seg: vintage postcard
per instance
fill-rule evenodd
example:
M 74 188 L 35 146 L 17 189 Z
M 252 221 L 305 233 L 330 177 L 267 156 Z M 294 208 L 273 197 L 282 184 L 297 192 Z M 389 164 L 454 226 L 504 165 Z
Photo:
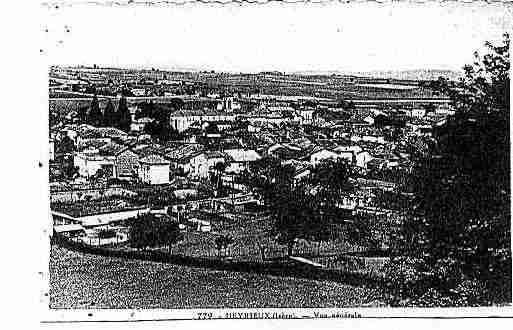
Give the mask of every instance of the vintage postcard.
M 45 310 L 42 322 L 232 319 L 420 318 L 513 317 L 510 202 L 510 35 L 513 25 L 512 5 L 500 2 L 298 2 L 232 2 L 63 1 L 42 3 L 40 58 L 46 67 L 48 101 L 40 111 L 48 114 L 41 167 L 48 175 L 44 239 L 41 300 Z

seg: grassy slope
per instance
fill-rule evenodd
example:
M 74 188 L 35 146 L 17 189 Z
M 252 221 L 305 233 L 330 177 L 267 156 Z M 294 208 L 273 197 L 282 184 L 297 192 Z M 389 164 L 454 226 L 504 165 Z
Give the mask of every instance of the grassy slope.
M 344 307 L 361 305 L 374 300 L 376 293 L 369 289 L 325 281 L 270 276 L 193 268 L 143 261 L 108 258 L 81 254 L 56 247 L 51 249 L 50 274 L 50 308 L 155 308 L 262 307 Z

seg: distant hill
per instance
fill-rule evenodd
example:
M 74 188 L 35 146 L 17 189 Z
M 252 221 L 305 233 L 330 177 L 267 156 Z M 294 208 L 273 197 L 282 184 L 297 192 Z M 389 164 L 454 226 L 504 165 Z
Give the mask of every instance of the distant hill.
M 352 74 L 359 76 L 378 78 L 392 79 L 407 80 L 435 80 L 442 76 L 451 80 L 458 80 L 462 76 L 462 72 L 460 72 L 449 70 L 445 70 L 430 69 L 426 70 L 413 70 L 391 71 L 382 71 L 360 72 L 356 72 Z
M 451 80 L 458 80 L 462 76 L 462 72 L 450 70 L 428 69 L 416 69 L 418 70 L 382 71 L 349 72 L 331 71 L 307 71 L 295 72 L 296 74 L 309 75 L 332 75 L 334 74 L 347 76 L 368 77 L 383 79 L 413 80 L 435 80 L 440 76 L 448 78 Z

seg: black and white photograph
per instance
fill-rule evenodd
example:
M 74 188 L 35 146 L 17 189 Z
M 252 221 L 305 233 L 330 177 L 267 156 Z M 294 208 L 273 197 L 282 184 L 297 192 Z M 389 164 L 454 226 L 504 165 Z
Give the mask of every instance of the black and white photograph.
M 36 220 L 48 227 L 43 236 L 46 258 L 41 295 L 47 321 L 167 319 L 347 318 L 372 317 L 512 315 L 510 144 L 510 39 L 513 26 L 513 6 L 500 2 L 425 2 L 220 3 L 192 2 L 174 3 L 42 2 L 40 57 L 47 73 L 47 118 L 41 167 L 47 174 L 48 194 L 42 202 L 49 211 Z

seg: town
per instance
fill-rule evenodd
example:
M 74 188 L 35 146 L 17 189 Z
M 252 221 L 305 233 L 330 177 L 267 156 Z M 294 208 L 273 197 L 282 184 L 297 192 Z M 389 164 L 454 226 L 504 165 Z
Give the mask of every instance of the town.
M 381 205 L 385 195 L 395 189 L 411 168 L 411 154 L 422 151 L 431 143 L 433 130 L 443 125 L 447 116 L 454 113 L 446 97 L 438 96 L 417 82 L 361 79 L 354 77 L 291 77 L 275 72 L 262 73 L 251 77 L 207 72 L 195 76 L 155 71 L 134 71 L 94 68 L 70 68 L 52 67 L 50 74 L 50 174 L 51 206 L 55 232 L 89 244 L 100 245 L 120 244 L 129 240 L 128 220 L 146 214 L 169 218 L 177 223 L 187 237 L 172 247 L 174 252 L 203 257 L 218 257 L 219 237 L 229 238 L 229 245 L 222 256 L 240 260 L 278 257 L 286 252 L 264 231 L 269 225 L 264 196 L 255 184 L 254 174 L 266 172 L 265 166 L 289 169 L 291 184 L 295 186 L 308 182 L 328 163 L 343 163 L 349 174 L 348 181 L 352 189 L 337 200 L 337 208 L 344 212 L 340 223 L 351 221 L 355 215 L 392 219 L 396 211 Z M 362 95 L 383 93 L 382 99 L 338 100 L 326 97 L 344 85 L 362 91 Z M 337 251 L 362 250 L 361 243 L 349 247 L 346 240 L 335 239 L 326 243 L 322 253 L 316 250 L 317 257 Z M 247 81 L 259 79 L 267 92 L 298 90 L 304 95 L 297 96 L 269 94 L 246 85 Z M 298 255 L 313 255 L 313 247 L 306 241 L 297 243 Z M 310 86 L 328 86 L 325 97 L 311 96 L 316 93 Z M 387 97 L 395 91 L 405 98 L 387 102 Z M 387 240 L 380 231 L 377 245 L 385 247 Z M 430 98 L 416 96 L 429 93 Z

